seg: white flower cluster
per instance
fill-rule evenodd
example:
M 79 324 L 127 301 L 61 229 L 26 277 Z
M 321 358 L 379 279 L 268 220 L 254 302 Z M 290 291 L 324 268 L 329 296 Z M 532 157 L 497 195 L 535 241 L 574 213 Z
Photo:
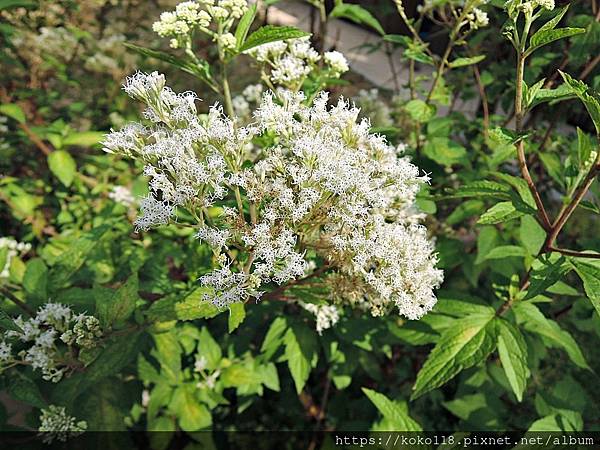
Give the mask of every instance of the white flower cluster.
M 309 37 L 286 40 L 264 44 L 249 50 L 248 54 L 263 66 L 263 72 L 269 71 L 268 78 L 271 84 L 280 86 L 293 91 L 299 90 L 307 76 L 317 67 L 317 63 L 321 60 L 321 56 L 310 44 Z M 336 78 L 349 69 L 347 61 L 341 52 L 334 51 L 324 53 L 323 60 L 328 76 Z
M 123 205 L 126 207 L 130 207 L 135 204 L 135 198 L 132 193 L 130 189 L 124 186 L 114 186 L 109 193 L 108 197 L 115 202 Z
M 376 87 L 368 90 L 362 89 L 358 92 L 357 96 L 353 98 L 356 104 L 360 109 L 361 117 L 368 117 L 370 120 L 373 126 L 384 127 L 393 125 L 393 121 L 391 115 L 391 110 L 387 104 L 380 96 L 379 90 Z
M 60 342 L 70 347 L 76 347 L 80 349 L 87 349 L 94 348 L 102 334 L 99 322 L 95 317 L 83 314 L 75 315 L 69 307 L 58 303 L 47 303 L 38 310 L 36 316 L 25 320 L 20 316 L 13 322 L 21 331 L 8 330 L 4 334 L 4 341 L 0 342 L 0 364 L 9 362 L 13 360 L 13 347 L 18 343 L 19 347 L 26 346 L 16 354 L 22 363 L 30 365 L 35 370 L 40 370 L 45 380 L 56 382 L 60 381 L 69 367 L 62 350 L 59 346 Z M 5 342 L 12 339 L 13 343 Z
M 339 313 L 337 308 L 333 305 L 318 305 L 310 303 L 301 303 L 301 305 L 304 309 L 316 316 L 316 331 L 321 336 L 323 331 L 332 327 L 339 321 Z
M 66 413 L 66 408 L 54 405 L 50 405 L 47 409 L 41 409 L 39 432 L 42 436 L 44 442 L 49 444 L 56 440 L 64 443 L 68 439 L 79 435 L 86 431 L 88 426 L 86 421 L 79 421 L 74 417 Z
M 478 8 L 474 8 L 467 16 L 467 21 L 468 19 L 470 29 L 474 30 L 485 27 L 489 25 L 489 18 L 487 13 Z
M 0 237 L 0 263 L 4 263 L 0 268 L 0 278 L 9 278 L 9 272 L 12 259 L 20 254 L 24 254 L 31 250 L 31 244 L 19 242 L 9 237 Z M 7 255 L 1 260 L 3 254 Z
M 170 47 L 177 48 L 189 41 L 192 31 L 198 29 L 212 36 L 214 34 L 208 29 L 213 22 L 220 24 L 219 31 L 214 37 L 223 48 L 234 48 L 236 44 L 236 38 L 228 31 L 234 20 L 241 18 L 248 9 L 247 0 L 201 0 L 199 1 L 187 1 L 177 4 L 175 11 L 163 12 L 160 16 L 160 20 L 153 24 L 153 30 L 162 37 L 171 37 Z
M 249 119 L 251 115 L 251 105 L 255 105 L 259 103 L 262 97 L 263 89 L 261 84 L 257 84 L 253 85 L 248 85 L 243 91 L 241 95 L 233 96 L 232 104 L 236 118 Z
M 305 276 L 308 265 L 307 251 L 325 260 L 332 271 L 356 282 L 359 297 L 378 315 L 395 305 L 403 315 L 416 320 L 435 305 L 434 289 L 442 282 L 442 272 L 435 268 L 436 258 L 424 227 L 419 224 L 414 209 L 415 195 L 427 178 L 381 136 L 370 134 L 370 123 L 367 119 L 358 120 L 359 110 L 343 100 L 329 108 L 327 93 L 322 93 L 307 107 L 303 92 L 283 91 L 276 102 L 272 93 L 265 94 L 251 124 L 243 127 L 223 115 L 220 106 L 214 105 L 202 121 L 193 108 L 194 93 L 176 94 L 164 86 L 164 78 L 157 74 L 138 75 L 125 88 L 135 98 L 143 99 L 148 106 L 145 116 L 155 123 L 150 129 L 136 124 L 107 136 L 105 150 L 136 157 L 146 162 L 145 174 L 150 178 L 150 194 L 142 203 L 142 215 L 135 223 L 140 230 L 168 223 L 178 207 L 187 209 L 197 220 L 198 237 L 212 247 L 219 267 L 200 278 L 201 283 L 211 291 L 205 297 L 220 307 L 261 297 L 261 288 L 270 283 L 283 284 Z M 223 213 L 217 218 L 206 209 L 218 205 Z
M 213 371 L 209 374 L 206 373 L 207 365 L 207 361 L 206 357 L 202 356 L 198 359 L 196 359 L 194 366 L 194 371 L 200 374 L 204 379 L 196 384 L 196 388 L 202 389 L 206 388 L 210 389 L 214 389 L 217 381 L 221 373 L 219 369 Z

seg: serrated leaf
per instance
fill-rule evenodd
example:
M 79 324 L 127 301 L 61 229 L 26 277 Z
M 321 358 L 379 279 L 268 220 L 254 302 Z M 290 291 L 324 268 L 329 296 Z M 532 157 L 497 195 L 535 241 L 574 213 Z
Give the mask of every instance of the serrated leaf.
M 524 248 L 517 246 L 511 245 L 507 245 L 494 248 L 484 256 L 484 259 L 487 260 L 501 259 L 511 257 L 524 257 L 526 253 Z
M 174 56 L 167 53 L 147 48 L 130 43 L 124 43 L 125 46 L 139 54 L 160 60 L 180 69 L 185 72 L 195 76 L 209 83 L 210 84 L 212 77 L 210 71 L 210 64 L 206 61 L 198 58 L 198 64 Z
M 522 401 L 524 393 L 530 373 L 528 366 L 527 355 L 527 344 L 519 329 L 505 319 L 501 318 L 497 321 L 498 333 L 498 350 L 501 362 L 510 385 L 518 401 Z
M 572 266 L 583 282 L 585 293 L 594 307 L 598 315 L 600 315 L 600 265 L 597 261 L 587 260 L 580 258 L 570 258 L 569 261 Z
M 527 52 L 530 53 L 535 50 L 554 41 L 558 40 L 583 33 L 586 31 L 584 28 L 570 28 L 565 28 L 556 29 L 548 30 L 541 30 L 536 33 L 531 37 L 530 42 L 530 47 Z
M 526 215 L 521 218 L 521 225 L 519 229 L 519 235 L 522 243 L 530 255 L 534 256 L 538 254 L 546 238 L 546 232 L 534 217 L 529 215 Z
M 471 65 L 476 64 L 484 60 L 487 57 L 484 55 L 477 55 L 479 56 L 469 57 L 460 57 L 450 62 L 448 65 L 451 68 L 457 68 Z
M 569 75 L 561 71 L 559 71 L 563 79 L 570 89 L 572 93 L 578 97 L 584 104 L 595 126 L 597 135 L 600 135 L 600 97 L 591 92 L 588 86 L 584 82 L 574 79 Z
M 25 292 L 36 299 L 46 301 L 48 297 L 48 269 L 41 258 L 33 258 L 27 262 L 24 276 L 23 277 L 23 287 Z
M 418 432 L 422 431 L 422 427 L 413 419 L 409 415 L 406 411 L 397 404 L 393 402 L 384 395 L 373 390 L 362 387 L 363 392 L 375 406 L 380 413 L 389 421 L 389 424 L 394 428 L 389 431 L 413 431 Z
M 264 355 L 267 360 L 271 359 L 271 358 L 283 343 L 283 337 L 284 333 L 287 329 L 287 323 L 284 317 L 277 317 L 272 322 L 266 335 L 261 347 L 261 351 Z
M 71 244 L 68 250 L 59 256 L 53 265 L 50 272 L 49 285 L 52 290 L 63 287 L 69 280 L 83 265 L 88 255 L 105 236 L 110 229 L 109 225 L 103 225 L 83 234 Z
M 0 328 L 7 330 L 21 332 L 23 332 L 23 330 L 15 324 L 13 319 L 4 311 L 0 309 Z
M 47 403 L 43 397 L 36 383 L 21 373 L 17 373 L 8 379 L 7 393 L 16 400 L 38 408 L 43 408 L 47 406 Z
M 214 371 L 219 367 L 222 357 L 222 349 L 212 336 L 206 327 L 202 327 L 198 348 L 198 357 L 205 357 L 207 362 L 206 366 L 208 370 Z
M 284 40 L 293 39 L 310 36 L 310 33 L 307 33 L 297 28 L 289 26 L 283 26 L 265 25 L 249 35 L 244 44 L 240 47 L 239 51 L 244 52 L 255 47 L 268 43 Z
M 108 298 L 101 298 L 101 301 L 96 303 L 96 314 L 104 327 L 109 327 L 118 324 L 124 323 L 133 313 L 137 302 L 139 298 L 138 291 L 138 276 L 134 274 L 118 289 Z
M 524 299 L 529 299 L 544 293 L 549 287 L 553 285 L 567 274 L 571 269 L 564 257 L 555 254 L 541 256 L 533 262 L 530 275 L 530 283 Z
M 513 310 L 517 318 L 517 322 L 526 330 L 531 333 L 540 335 L 546 338 L 554 347 L 563 348 L 567 353 L 572 361 L 579 367 L 591 370 L 582 352 L 577 343 L 569 332 L 560 328 L 560 326 L 554 321 L 545 317 L 534 303 L 520 301 L 513 306 Z
M 357 4 L 347 4 L 339 2 L 334 8 L 329 15 L 329 17 L 336 18 L 345 18 L 359 24 L 366 25 L 377 31 L 381 36 L 385 35 L 383 28 L 379 22 L 369 11 Z
M 246 314 L 245 307 L 243 303 L 234 303 L 230 305 L 229 309 L 228 328 L 228 332 L 231 333 L 238 328 L 240 324 L 245 320 Z
M 58 178 L 61 183 L 67 187 L 71 185 L 77 172 L 77 167 L 75 161 L 69 153 L 63 150 L 57 150 L 50 153 L 47 158 L 49 168 L 52 173 Z
M 500 199 L 510 199 L 511 188 L 503 184 L 491 181 L 476 181 L 463 185 L 454 191 L 444 195 L 443 198 L 453 198 L 476 197 L 490 197 Z
M 436 112 L 436 109 L 434 105 L 430 105 L 422 100 L 418 99 L 413 99 L 406 104 L 405 108 L 413 120 L 423 123 L 426 122 L 435 116 Z
M 26 122 L 26 118 L 25 114 L 20 106 L 16 104 L 0 104 L 0 114 L 7 116 L 13 119 L 22 124 Z
M 169 409 L 176 415 L 179 425 L 184 431 L 191 432 L 209 427 L 212 423 L 212 417 L 210 412 L 204 404 L 200 403 L 196 395 L 197 389 L 195 385 L 191 383 L 187 383 L 177 387 L 174 392 L 169 405 Z
M 70 133 L 62 142 L 63 146 L 73 146 L 90 147 L 98 144 L 104 139 L 106 134 L 104 132 L 94 131 L 87 131 L 83 132 L 78 132 Z
M 304 324 L 293 324 L 286 332 L 284 336 L 285 352 L 285 357 L 298 394 L 301 392 L 310 374 L 313 360 L 317 357 L 318 342 L 316 340 L 314 332 Z
M 236 42 L 236 48 L 239 51 L 245 40 L 256 15 L 257 9 L 257 4 L 252 4 L 240 19 L 235 32 Z
M 457 319 L 445 331 L 441 336 L 419 372 L 414 386 L 411 399 L 415 399 L 427 392 L 443 385 L 463 370 L 485 361 L 487 357 L 496 348 L 496 331 L 494 317 L 494 312 L 486 314 L 475 314 L 461 319 Z
M 516 218 L 520 217 L 525 214 L 519 210 L 518 212 L 512 202 L 500 202 L 495 205 L 489 209 L 483 214 L 480 217 L 477 223 L 482 225 L 487 224 L 495 224 L 503 222 L 507 222 Z
M 444 137 L 434 137 L 425 144 L 423 151 L 425 156 L 439 164 L 449 167 L 456 164 L 464 164 L 468 162 L 467 155 L 467 151 L 464 147 L 449 139 Z

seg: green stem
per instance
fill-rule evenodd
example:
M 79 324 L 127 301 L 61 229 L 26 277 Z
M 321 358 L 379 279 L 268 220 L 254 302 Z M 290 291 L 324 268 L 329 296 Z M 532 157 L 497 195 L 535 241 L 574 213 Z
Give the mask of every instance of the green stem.
M 233 119 L 235 115 L 234 113 L 231 93 L 228 80 L 226 63 L 222 60 L 222 78 L 223 92 L 226 111 L 228 116 Z

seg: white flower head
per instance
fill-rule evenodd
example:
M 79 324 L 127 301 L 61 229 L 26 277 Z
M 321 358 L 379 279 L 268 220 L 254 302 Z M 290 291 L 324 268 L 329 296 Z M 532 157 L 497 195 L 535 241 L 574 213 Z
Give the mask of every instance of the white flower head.
M 66 408 L 54 405 L 50 405 L 47 409 L 41 409 L 39 432 L 42 436 L 45 443 L 50 443 L 56 440 L 64 443 L 69 438 L 79 435 L 87 429 L 87 423 L 84 421 L 79 421 L 74 417 L 67 414 Z

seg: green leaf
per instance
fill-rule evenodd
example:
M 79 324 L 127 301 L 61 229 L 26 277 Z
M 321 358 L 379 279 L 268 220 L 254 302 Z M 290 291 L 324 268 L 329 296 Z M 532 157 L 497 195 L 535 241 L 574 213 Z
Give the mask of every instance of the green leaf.
M 577 258 L 570 258 L 569 261 L 572 266 L 583 282 L 585 292 L 595 309 L 598 315 L 600 315 L 600 264 L 596 261 L 588 260 Z
M 165 62 L 210 84 L 212 83 L 212 77 L 210 73 L 210 64 L 206 61 L 198 58 L 198 63 L 193 62 L 180 58 L 178 58 L 167 53 L 142 47 L 131 43 L 124 43 L 125 46 L 130 49 L 141 55 L 157 59 Z
M 78 396 L 92 388 L 101 380 L 107 377 L 120 372 L 126 366 L 133 361 L 140 352 L 140 333 L 131 333 L 130 335 L 114 337 L 107 340 L 105 346 L 100 354 L 83 372 L 79 372 L 62 381 L 58 387 L 52 392 L 52 403 L 58 403 L 68 407 L 76 401 Z
M 105 236 L 110 229 L 109 225 L 102 225 L 88 232 L 84 233 L 70 245 L 69 249 L 58 257 L 53 266 L 50 272 L 50 281 L 49 285 L 52 290 L 65 286 L 69 280 L 83 265 L 87 257 L 96 246 Z
M 132 275 L 127 281 L 108 298 L 101 298 L 101 301 L 96 301 L 96 312 L 103 327 L 109 327 L 115 324 L 121 324 L 127 320 L 135 310 L 136 303 L 139 299 L 138 290 L 139 284 L 137 275 Z
M 590 158 L 591 154 L 594 149 L 594 145 L 590 136 L 582 131 L 579 127 L 577 127 L 578 145 L 577 155 L 579 164 L 580 171 L 586 169 L 586 164 Z
M 539 29 L 531 38 L 535 37 L 538 33 L 547 31 L 552 30 L 556 27 L 567 11 L 570 5 L 565 6 L 557 9 L 555 16 L 547 22 L 541 27 Z
M 301 392 L 310 374 L 313 361 L 317 356 L 318 343 L 315 337 L 315 332 L 303 324 L 293 324 L 287 331 L 284 336 L 285 352 L 285 357 L 288 362 L 288 366 L 292 376 L 298 394 Z
M 196 395 L 197 389 L 193 383 L 187 383 L 177 387 L 174 392 L 170 403 L 169 408 L 177 417 L 179 425 L 184 431 L 191 432 L 209 427 L 212 423 L 212 417 L 210 411 L 200 402 Z
M 228 328 L 228 332 L 231 333 L 238 328 L 240 324 L 245 320 L 246 314 L 245 307 L 243 303 L 234 303 L 230 305 L 229 311 Z
M 425 156 L 439 164 L 449 167 L 456 164 L 464 164 L 468 162 L 467 155 L 467 151 L 464 147 L 449 139 L 444 137 L 435 137 L 428 140 L 423 150 Z
M 524 329 L 533 334 L 537 334 L 547 339 L 553 347 L 563 348 L 567 353 L 572 361 L 579 367 L 591 370 L 582 352 L 577 343 L 569 332 L 560 328 L 558 324 L 554 321 L 545 317 L 535 304 L 521 301 L 515 304 L 513 310 L 517 318 L 517 321 Z
M 181 366 L 182 350 L 177 334 L 173 328 L 167 332 L 160 333 L 152 335 L 156 346 L 151 353 L 159 363 L 161 368 L 161 376 L 167 380 L 170 384 L 175 385 L 181 381 Z
M 498 350 L 501 362 L 510 385 L 513 390 L 518 401 L 522 401 L 524 393 L 530 373 L 528 366 L 527 355 L 527 344 L 521 332 L 513 324 L 502 318 L 497 321 L 498 331 Z
M 521 225 L 519 229 L 519 235 L 521 240 L 529 255 L 534 256 L 538 254 L 546 238 L 546 232 L 534 217 L 529 215 L 526 215 L 521 218 Z
M 33 258 L 27 262 L 25 273 L 23 279 L 23 287 L 26 292 L 37 300 L 42 300 L 46 301 L 48 298 L 48 292 L 47 288 L 48 282 L 48 269 L 41 258 Z
M 411 399 L 416 399 L 425 393 L 443 385 L 463 370 L 485 361 L 488 356 L 496 348 L 496 330 L 494 318 L 495 314 L 491 312 L 484 314 L 474 314 L 461 319 L 457 319 L 444 332 L 417 375 Z
M 389 421 L 389 423 L 394 429 L 389 431 L 414 431 L 418 432 L 422 431 L 422 427 L 413 419 L 409 416 L 407 412 L 397 404 L 393 402 L 384 395 L 373 390 L 363 387 L 362 390 L 364 393 L 376 407 L 379 412 Z
M 0 104 L 0 113 L 13 119 L 22 124 L 26 122 L 26 118 L 25 114 L 20 106 L 16 104 Z
M 0 328 L 13 331 L 22 332 L 23 330 L 15 324 L 13 319 L 4 311 L 0 309 Z
M 346 4 L 339 2 L 334 8 L 329 15 L 329 17 L 338 18 L 344 18 L 352 21 L 358 24 L 366 25 L 377 31 L 380 35 L 384 36 L 385 32 L 377 19 L 366 9 L 356 4 Z
M 266 335 L 261 347 L 261 351 L 265 356 L 267 360 L 271 359 L 271 358 L 283 343 L 283 337 L 284 333 L 287 329 L 287 323 L 284 317 L 277 317 L 272 322 Z
M 527 51 L 528 54 L 541 47 L 557 40 L 558 40 L 576 35 L 587 32 L 584 28 L 561 28 L 559 29 L 545 30 L 541 30 L 536 33 L 531 37 L 530 42 L 530 47 Z
M 57 150 L 50 153 L 47 158 L 49 168 L 52 173 L 58 178 L 61 183 L 67 187 L 71 185 L 75 177 L 77 171 L 77 167 L 75 161 L 69 153 L 63 150 Z
M 444 196 L 444 198 L 484 197 L 488 197 L 500 199 L 510 199 L 511 188 L 503 184 L 491 181 L 475 181 L 464 185 Z
M 45 408 L 47 404 L 35 382 L 19 372 L 14 373 L 8 380 L 7 392 L 12 398 L 16 400 L 38 408 Z
M 153 303 L 146 313 L 150 320 L 161 322 L 176 320 L 194 320 L 204 318 L 212 318 L 224 311 L 204 299 L 203 296 L 210 291 L 203 287 L 199 287 L 186 294 L 182 300 L 180 294 L 176 294 L 159 300 Z
M 38 3 L 34 2 L 35 1 L 15 0 L 0 0 L 0 10 L 5 10 L 5 9 L 21 7 L 28 8 L 33 8 L 38 6 Z
M 489 260 L 500 259 L 511 257 L 525 257 L 525 251 L 522 247 L 510 245 L 507 245 L 494 248 L 488 253 L 484 257 L 485 260 Z
M 250 28 L 255 18 L 257 10 L 257 4 L 252 4 L 245 13 L 240 19 L 235 32 L 236 42 L 236 49 L 240 49 L 244 42 L 248 34 Z
M 222 357 L 222 352 L 220 346 L 214 339 L 206 327 L 203 327 L 201 331 L 198 352 L 198 357 L 205 357 L 207 362 L 206 366 L 208 370 L 214 371 L 219 367 Z
M 572 269 L 567 263 L 565 258 L 556 254 L 542 255 L 533 262 L 530 277 L 530 283 L 527 289 L 527 293 L 524 299 L 529 299 L 544 293 L 544 292 L 567 274 Z
M 517 211 L 515 207 L 512 202 L 500 202 L 495 205 L 489 209 L 483 214 L 480 217 L 477 223 L 480 224 L 494 224 L 503 222 L 507 222 L 513 219 L 523 216 L 524 214 L 523 212 Z
M 293 39 L 310 36 L 310 33 L 307 33 L 297 28 L 289 26 L 282 26 L 266 25 L 251 33 L 239 50 L 240 52 L 244 52 L 255 47 L 268 43 L 284 40 Z
M 567 86 L 568 85 L 572 93 L 578 97 L 584 104 L 595 126 L 597 135 L 600 135 L 600 100 L 597 95 L 592 93 L 587 85 L 581 81 L 574 79 L 566 73 L 559 71 Z
M 224 387 L 243 387 L 249 385 L 260 383 L 260 377 L 256 374 L 252 368 L 247 365 L 235 364 L 224 369 L 220 379 Z
M 479 56 L 469 57 L 460 57 L 450 62 L 448 65 L 451 68 L 457 68 L 471 65 L 476 64 L 484 60 L 487 57 L 484 55 L 477 55 Z
M 73 146 L 90 147 L 99 144 L 105 137 L 105 133 L 97 131 L 86 131 L 84 132 L 78 132 L 70 133 L 62 142 L 63 146 Z
M 436 113 L 436 109 L 434 105 L 429 105 L 422 100 L 418 99 L 414 99 L 410 101 L 405 105 L 406 112 L 408 112 L 412 119 L 418 122 L 424 123 L 428 121 L 434 117 Z
M 583 420 L 579 412 L 568 410 L 560 410 L 560 414 L 549 415 L 537 420 L 530 425 L 528 432 L 535 432 L 531 437 L 536 440 L 539 435 L 539 432 L 560 431 L 570 432 L 583 430 Z M 529 436 L 526 432 L 523 438 L 527 439 Z

